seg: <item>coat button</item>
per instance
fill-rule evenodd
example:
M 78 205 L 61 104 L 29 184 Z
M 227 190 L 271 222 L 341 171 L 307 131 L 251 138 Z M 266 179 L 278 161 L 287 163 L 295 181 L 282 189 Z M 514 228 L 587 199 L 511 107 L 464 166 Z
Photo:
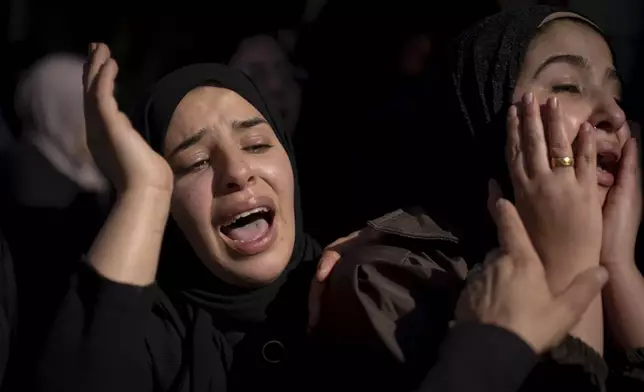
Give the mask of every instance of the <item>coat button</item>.
M 280 341 L 276 340 L 272 340 L 265 343 L 262 348 L 262 355 L 265 361 L 272 364 L 276 364 L 281 362 L 284 360 L 286 352 L 285 347 Z

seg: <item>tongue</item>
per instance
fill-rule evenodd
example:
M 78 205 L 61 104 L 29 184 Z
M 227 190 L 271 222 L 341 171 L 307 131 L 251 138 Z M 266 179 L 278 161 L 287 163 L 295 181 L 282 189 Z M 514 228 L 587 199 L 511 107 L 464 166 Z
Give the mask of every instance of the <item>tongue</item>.
M 233 240 L 243 242 L 247 242 L 255 240 L 263 236 L 269 229 L 269 225 L 267 221 L 263 218 L 259 218 L 239 227 L 229 228 L 224 228 L 223 233 Z

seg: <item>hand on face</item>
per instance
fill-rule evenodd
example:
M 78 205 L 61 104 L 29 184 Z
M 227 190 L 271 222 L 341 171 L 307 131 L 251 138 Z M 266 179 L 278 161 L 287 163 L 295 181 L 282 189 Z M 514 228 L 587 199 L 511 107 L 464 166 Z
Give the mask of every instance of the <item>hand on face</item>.
M 490 209 L 497 226 L 500 246 L 499 250 L 488 255 L 482 270 L 471 276 L 457 304 L 456 315 L 456 322 L 474 322 L 499 326 L 515 333 L 533 348 L 537 354 L 543 353 L 560 343 L 569 331 L 579 320 L 595 297 L 599 294 L 608 277 L 606 271 L 601 267 L 592 268 L 577 274 L 571 284 L 564 290 L 557 294 L 552 292 L 546 279 L 544 267 L 516 210 L 509 201 L 491 197 Z
M 603 206 L 603 235 L 600 262 L 609 269 L 615 266 L 632 266 L 634 262 L 634 254 L 637 235 L 641 219 L 642 209 L 642 198 L 641 177 L 636 139 L 631 138 L 623 147 L 615 184 L 610 188 Z
M 114 94 L 114 84 L 118 69 L 117 63 L 111 56 L 109 48 L 104 44 L 91 44 L 90 57 L 84 68 L 83 78 L 85 118 L 87 134 L 87 144 L 97 165 L 114 186 L 119 193 L 136 189 L 161 191 L 167 193 L 172 191 L 172 173 L 166 161 L 152 150 L 142 137 L 138 134 L 125 114 L 119 110 Z
M 542 121 L 539 104 L 529 92 L 524 96 L 521 114 L 514 105 L 508 113 L 507 159 L 514 189 L 517 208 L 536 249 L 550 274 L 561 275 L 573 274 L 598 264 L 602 234 L 602 218 L 597 185 L 597 158 L 594 134 L 590 124 L 584 124 L 577 138 L 578 147 L 574 153 L 565 129 L 563 114 L 556 98 L 550 98 L 546 106 L 547 121 Z M 561 158 L 573 158 L 570 166 L 561 166 Z

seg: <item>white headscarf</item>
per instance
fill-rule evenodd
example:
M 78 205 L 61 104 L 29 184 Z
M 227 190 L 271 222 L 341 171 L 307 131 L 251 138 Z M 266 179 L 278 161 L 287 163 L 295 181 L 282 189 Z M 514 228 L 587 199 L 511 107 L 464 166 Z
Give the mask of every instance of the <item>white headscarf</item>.
M 57 170 L 65 175 L 86 192 L 99 192 L 107 189 L 108 183 L 96 166 L 87 148 L 84 122 L 82 77 L 84 60 L 71 54 L 54 54 L 40 60 L 28 70 L 16 89 L 15 104 L 17 114 L 21 117 L 23 124 L 22 138 L 34 145 Z

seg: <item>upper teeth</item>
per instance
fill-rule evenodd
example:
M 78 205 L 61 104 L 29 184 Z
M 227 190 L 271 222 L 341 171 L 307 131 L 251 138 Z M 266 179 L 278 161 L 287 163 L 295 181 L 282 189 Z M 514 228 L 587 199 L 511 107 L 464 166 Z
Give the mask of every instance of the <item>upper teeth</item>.
M 244 217 L 257 213 L 268 212 L 268 208 L 264 207 L 258 207 L 241 213 L 235 216 L 227 225 L 229 225 Z

